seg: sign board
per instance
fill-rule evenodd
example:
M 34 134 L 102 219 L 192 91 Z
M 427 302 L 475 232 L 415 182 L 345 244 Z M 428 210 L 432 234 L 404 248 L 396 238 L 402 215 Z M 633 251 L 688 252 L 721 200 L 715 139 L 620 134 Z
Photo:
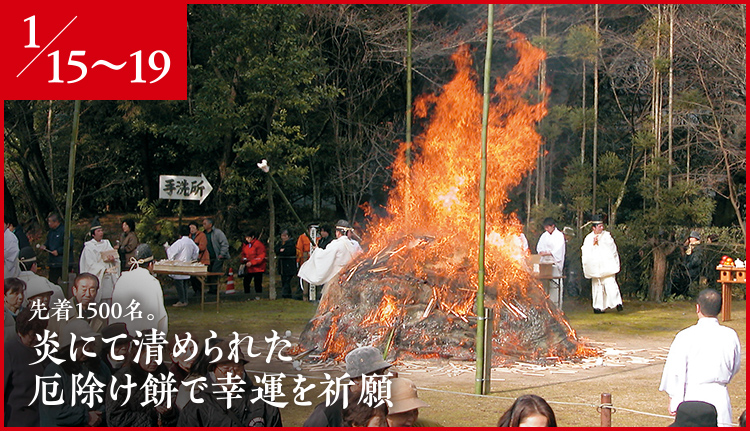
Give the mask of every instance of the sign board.
M 193 176 L 186 176 L 164 175 L 159 176 L 159 199 L 186 200 L 198 200 L 201 204 L 212 190 L 212 187 L 203 174 L 199 177 Z

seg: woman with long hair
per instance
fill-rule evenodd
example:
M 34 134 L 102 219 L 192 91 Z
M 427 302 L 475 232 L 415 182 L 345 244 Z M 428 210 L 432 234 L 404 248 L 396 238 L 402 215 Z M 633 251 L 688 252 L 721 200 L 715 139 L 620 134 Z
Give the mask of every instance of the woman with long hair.
M 536 395 L 526 394 L 516 399 L 512 405 L 500 418 L 497 424 L 498 427 L 557 427 L 556 419 L 554 413 L 548 403 L 542 398 Z

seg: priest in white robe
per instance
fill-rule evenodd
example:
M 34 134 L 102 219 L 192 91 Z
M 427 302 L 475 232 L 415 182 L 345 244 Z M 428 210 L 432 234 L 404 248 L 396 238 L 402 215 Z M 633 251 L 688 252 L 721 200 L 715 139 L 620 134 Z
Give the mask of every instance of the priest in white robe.
M 601 314 L 608 308 L 616 308 L 619 312 L 623 309 L 620 291 L 614 275 L 620 272 L 620 262 L 617 247 L 610 233 L 604 229 L 604 224 L 601 217 L 595 217 L 592 221 L 592 231 L 586 237 L 581 248 L 582 252 L 582 265 L 585 278 L 592 280 L 592 303 L 595 314 Z
M 542 258 L 541 262 L 544 263 L 548 262 L 552 263 L 552 280 L 548 280 L 547 287 L 549 298 L 561 311 L 563 303 L 563 282 L 562 278 L 566 249 L 565 238 L 563 233 L 557 229 L 555 219 L 548 217 L 544 219 L 542 224 L 545 231 L 539 238 L 536 248 L 537 252 Z
M 95 300 L 97 304 L 106 303 L 111 304 L 112 296 L 114 287 L 120 275 L 120 263 L 117 251 L 112 246 L 109 240 L 104 239 L 104 231 L 96 218 L 92 224 L 91 231 L 92 239 L 86 242 L 82 251 L 79 263 L 79 273 L 93 273 L 99 280 L 99 289 Z
M 701 401 L 713 404 L 717 411 L 718 426 L 732 426 L 733 415 L 727 385 L 740 370 L 741 360 L 741 347 L 739 339 L 735 331 L 719 324 L 717 317 L 721 309 L 722 299 L 720 293 L 712 289 L 704 289 L 698 296 L 696 307 L 698 323 L 679 332 L 671 345 L 664 368 L 659 390 L 669 394 L 669 413 L 675 416 L 678 405 L 684 401 Z
M 112 304 L 119 304 L 123 311 L 122 316 L 110 318 L 109 324 L 121 322 L 125 323 L 129 333 L 135 335 L 137 330 L 148 334 L 153 327 L 166 335 L 168 331 L 168 317 L 164 303 L 164 295 L 160 283 L 152 274 L 154 262 L 151 247 L 147 244 L 140 244 L 136 250 L 134 258 L 137 262 L 138 267 L 124 272 L 117 282 L 112 299 Z M 131 307 L 133 299 L 138 303 L 137 308 Z
M 348 222 L 340 219 L 336 226 L 335 233 L 336 239 L 327 245 L 325 249 L 315 248 L 307 261 L 303 263 L 298 272 L 298 276 L 312 285 L 322 285 L 333 279 L 339 272 L 361 252 L 361 248 L 354 245 L 347 235 L 350 228 Z

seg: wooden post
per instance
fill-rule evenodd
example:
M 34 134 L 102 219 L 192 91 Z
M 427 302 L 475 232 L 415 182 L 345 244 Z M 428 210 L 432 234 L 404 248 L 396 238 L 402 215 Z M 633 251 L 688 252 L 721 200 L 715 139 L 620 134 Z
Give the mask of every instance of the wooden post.
M 727 321 L 731 320 L 731 311 L 732 289 L 732 285 L 723 281 L 722 286 L 722 321 L 726 322 Z
M 607 393 L 602 393 L 601 396 L 600 415 L 601 413 L 601 427 L 611 427 L 612 403 L 612 398 L 611 394 Z

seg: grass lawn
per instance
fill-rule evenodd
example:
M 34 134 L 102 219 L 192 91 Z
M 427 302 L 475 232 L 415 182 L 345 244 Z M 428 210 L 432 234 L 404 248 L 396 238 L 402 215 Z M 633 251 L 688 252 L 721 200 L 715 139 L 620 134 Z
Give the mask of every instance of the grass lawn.
M 666 416 L 667 395 L 658 390 L 664 360 L 656 358 L 648 363 L 616 367 L 598 366 L 568 374 L 548 374 L 544 377 L 505 373 L 493 370 L 493 380 L 491 396 L 473 397 L 474 372 L 453 376 L 435 376 L 429 370 L 404 372 L 402 376 L 414 380 L 420 389 L 420 396 L 432 407 L 421 409 L 421 416 L 447 426 L 494 426 L 501 413 L 509 407 L 515 397 L 527 393 L 535 393 L 550 401 L 560 426 L 599 426 L 599 413 L 595 410 L 602 392 L 612 393 L 614 406 L 620 408 L 613 416 L 613 426 L 667 426 L 671 419 L 635 413 L 630 410 Z M 567 318 L 580 337 L 618 349 L 628 350 L 668 348 L 677 331 L 696 323 L 695 305 L 688 301 L 657 303 L 626 301 L 624 313 L 610 311 L 602 315 L 593 315 L 589 301 L 566 298 L 564 308 Z M 234 331 L 248 334 L 261 341 L 274 330 L 281 334 L 288 330 L 297 337 L 317 308 L 311 303 L 287 299 L 271 301 L 267 299 L 253 300 L 255 295 L 243 295 L 239 278 L 237 282 L 238 294 L 223 297 L 220 312 L 216 313 L 215 304 L 207 304 L 204 313 L 196 302 L 185 308 L 169 307 L 177 299 L 169 281 L 162 281 L 165 287 L 171 332 L 190 331 L 201 338 L 207 336 L 211 329 L 224 336 Z M 746 341 L 746 316 L 744 300 L 735 299 L 732 308 L 732 321 L 723 323 L 738 332 L 743 348 L 743 368 L 729 386 L 735 421 L 746 405 Z M 284 383 L 287 405 L 282 411 L 283 423 L 288 426 L 300 426 L 312 411 L 312 407 L 298 407 L 292 401 L 291 390 L 296 384 L 289 377 Z M 299 373 L 309 376 L 323 374 L 304 367 Z M 289 364 L 282 364 L 285 375 L 296 374 Z M 434 361 L 435 367 L 444 367 L 453 361 Z M 460 366 L 474 363 L 454 362 Z M 268 298 L 265 290 L 261 298 Z

